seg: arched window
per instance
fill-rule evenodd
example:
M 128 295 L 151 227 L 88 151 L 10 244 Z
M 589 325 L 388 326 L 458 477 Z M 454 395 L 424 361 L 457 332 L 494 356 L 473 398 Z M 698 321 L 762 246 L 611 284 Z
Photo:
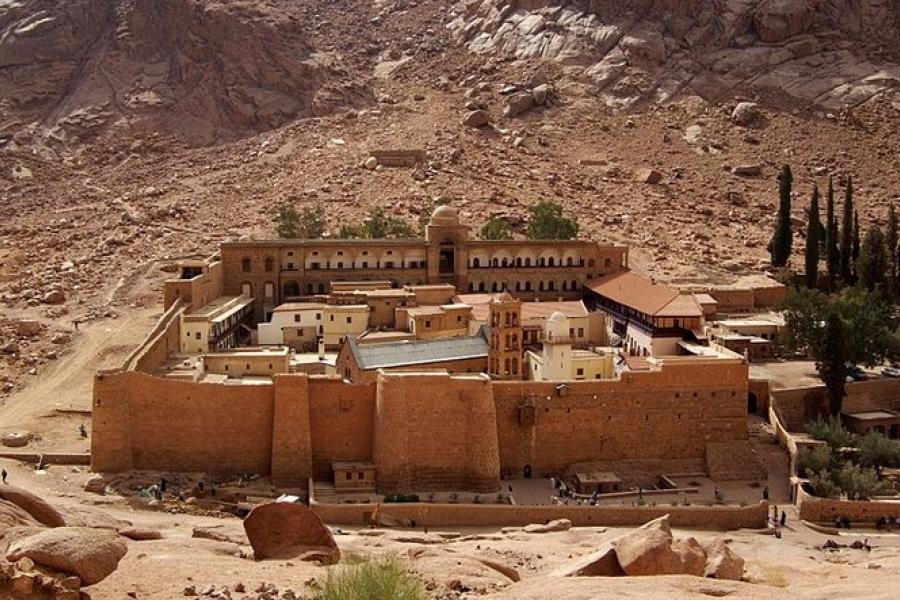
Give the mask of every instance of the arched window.
M 497 258 L 493 258 L 491 261 L 492 268 L 493 267 L 498 267 L 499 265 L 499 261 Z
M 524 285 L 525 287 L 525 291 L 529 292 L 532 291 L 532 285 L 531 281 L 526 281 Z
M 548 290 L 551 291 L 555 291 L 556 288 L 555 281 L 552 280 L 548 282 Z
M 485 282 L 479 282 L 478 290 L 481 292 L 485 292 L 486 290 Z
M 524 260 L 524 263 L 525 267 L 530 267 L 531 265 L 531 259 L 530 257 L 526 257 Z
M 567 291 L 568 289 L 568 283 L 565 281 L 563 281 L 562 286 L 562 291 Z
M 593 268 L 595 265 L 595 260 L 593 259 L 589 259 L 588 263 L 588 267 Z
M 515 288 L 516 292 L 521 291 L 521 281 L 516 281 Z
M 538 260 L 538 265 L 539 267 L 543 267 L 546 266 L 546 260 L 544 257 L 540 257 Z
M 504 374 L 509 374 L 511 369 L 510 363 L 510 359 L 508 358 L 507 357 L 504 361 Z
M 243 272 L 250 272 L 251 270 L 251 259 L 249 258 L 243 258 L 241 261 L 241 268 Z
M 314 292 L 314 288 L 313 284 L 308 284 L 307 287 L 307 295 L 312 295 Z
M 544 281 L 542 279 L 539 283 L 539 291 L 544 291 L 545 285 Z
M 266 258 L 265 261 L 265 271 L 268 272 L 272 272 L 274 269 L 274 262 L 272 258 Z
M 504 257 L 501 262 L 501 266 L 503 267 L 507 267 L 508 265 L 508 259 L 505 257 Z
M 608 258 L 604 260 L 604 267 L 607 268 L 607 269 L 612 267 L 612 260 L 609 258 Z
M 283 286 L 283 294 L 285 297 L 300 296 L 300 288 L 299 284 L 295 281 L 286 281 Z
M 517 267 L 521 267 L 522 265 L 522 261 L 521 257 L 517 257 L 515 260 L 515 266 Z
M 500 291 L 499 286 L 499 285 L 496 281 L 492 283 L 492 290 L 493 292 L 497 292 Z
M 518 361 L 514 360 L 513 362 L 512 360 L 512 374 L 514 375 L 518 374 Z
M 318 293 L 320 294 L 324 294 L 325 292 L 325 287 L 324 283 L 320 283 L 319 285 L 318 283 Z
M 572 257 L 568 257 L 566 261 L 566 265 L 570 267 L 573 266 L 573 259 Z
M 473 258 L 472 263 L 473 268 L 480 268 L 480 260 L 478 257 L 474 257 L 476 258 Z
M 469 292 L 473 292 L 474 290 L 474 284 L 473 282 L 469 282 L 468 287 Z
M 570 290 L 575 291 L 579 290 L 578 289 L 578 283 L 576 280 L 572 280 L 570 284 Z
M 555 265 L 555 261 L 554 257 L 549 257 L 548 262 L 548 266 L 550 267 L 554 267 Z

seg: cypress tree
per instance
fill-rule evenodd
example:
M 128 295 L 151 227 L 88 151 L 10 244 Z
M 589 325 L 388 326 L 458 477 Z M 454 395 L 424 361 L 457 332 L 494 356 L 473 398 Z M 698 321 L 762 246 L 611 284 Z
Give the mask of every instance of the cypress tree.
M 857 275 L 860 285 L 871 291 L 879 291 L 886 294 L 887 288 L 887 275 L 889 267 L 889 263 L 886 253 L 884 234 L 878 226 L 872 226 L 867 231 L 861 247 L 860 255 L 857 264 Z
M 845 382 L 848 370 L 847 363 L 847 352 L 845 344 L 845 328 L 843 322 L 836 311 L 831 311 L 826 320 L 821 345 L 816 354 L 819 375 L 827 390 L 830 415 L 840 417 L 845 388 Z
M 808 288 L 816 288 L 818 284 L 818 268 L 820 248 L 820 237 L 822 226 L 819 215 L 819 193 L 817 185 L 814 185 L 810 206 L 808 212 L 808 220 L 805 253 L 805 262 L 806 284 Z
M 857 265 L 860 256 L 861 244 L 858 211 L 854 211 L 854 222 L 852 240 L 852 252 L 851 256 L 852 260 L 852 276 L 854 283 L 858 278 Z
M 892 298 L 896 298 L 898 290 L 898 258 L 898 243 L 900 243 L 898 239 L 898 226 L 896 214 L 893 203 L 889 209 L 887 223 L 887 229 L 885 237 L 885 241 L 887 248 L 889 263 L 888 284 L 890 293 Z
M 851 283 L 852 234 L 853 228 L 852 184 L 852 176 L 848 178 L 845 194 L 842 218 L 840 245 L 840 266 L 839 270 L 841 279 L 847 284 Z
M 834 208 L 834 196 L 833 179 L 829 177 L 827 193 L 825 248 L 825 255 L 828 277 L 828 290 L 833 292 L 836 287 L 839 271 L 840 256 L 838 248 L 838 231 Z
M 790 218 L 791 201 L 792 174 L 789 165 L 784 165 L 778 178 L 779 184 L 779 207 L 775 231 L 769 245 L 771 264 L 776 267 L 782 267 L 787 265 L 791 253 L 792 237 Z

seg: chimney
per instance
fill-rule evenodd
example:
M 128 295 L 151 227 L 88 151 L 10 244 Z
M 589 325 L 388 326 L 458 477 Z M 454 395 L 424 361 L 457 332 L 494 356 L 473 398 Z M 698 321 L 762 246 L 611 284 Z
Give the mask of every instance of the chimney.
M 321 361 L 325 359 L 325 345 L 324 338 L 319 338 L 318 343 L 318 359 Z

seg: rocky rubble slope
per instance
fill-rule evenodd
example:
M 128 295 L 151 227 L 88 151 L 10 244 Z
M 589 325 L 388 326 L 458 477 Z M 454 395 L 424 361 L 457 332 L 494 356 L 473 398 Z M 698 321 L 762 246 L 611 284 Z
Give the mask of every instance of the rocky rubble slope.
M 455 40 L 476 53 L 555 61 L 590 93 L 599 93 L 608 103 L 626 107 L 664 101 L 683 93 L 695 94 L 715 102 L 742 91 L 775 92 L 829 108 L 860 104 L 900 85 L 900 67 L 897 62 L 900 36 L 900 2 L 888 0 L 668 0 L 660 2 L 645 0 L 622 1 L 602 0 L 464 0 L 454 5 L 455 16 L 449 24 Z
M 55 148 L 90 139 L 99 131 L 112 127 L 136 137 L 145 132 L 172 133 L 191 146 L 224 141 L 278 126 L 299 116 L 324 115 L 339 107 L 369 104 L 370 94 L 365 84 L 352 77 L 336 55 L 320 52 L 308 42 L 296 17 L 271 3 L 250 1 L 209 2 L 202 0 L 2 0 L 0 8 L 0 110 L 8 113 L 3 127 L 16 131 L 16 141 L 24 142 L 34 135 Z

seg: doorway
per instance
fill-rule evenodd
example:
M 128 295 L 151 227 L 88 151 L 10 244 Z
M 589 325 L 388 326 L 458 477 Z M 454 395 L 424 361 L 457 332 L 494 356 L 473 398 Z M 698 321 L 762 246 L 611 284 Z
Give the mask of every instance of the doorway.
M 442 275 L 451 275 L 455 274 L 455 247 L 449 243 L 444 243 L 440 245 L 439 254 L 439 273 Z
M 758 408 L 758 403 L 757 396 L 752 392 L 748 394 L 748 401 L 747 406 L 748 414 L 757 414 Z

